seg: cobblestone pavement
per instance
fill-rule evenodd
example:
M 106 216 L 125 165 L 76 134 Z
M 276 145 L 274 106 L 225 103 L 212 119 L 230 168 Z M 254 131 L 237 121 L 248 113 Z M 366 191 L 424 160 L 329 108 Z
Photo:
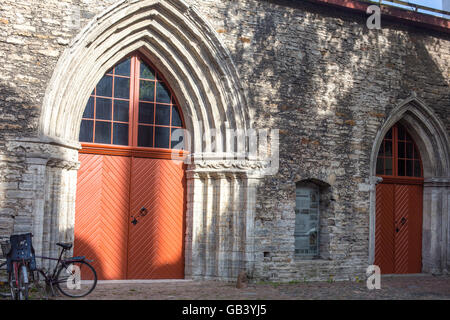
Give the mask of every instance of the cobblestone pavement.
M 293 299 L 306 300 L 340 299 L 338 300 L 371 299 L 405 300 L 410 299 L 441 299 L 450 300 L 450 276 L 413 275 L 415 276 L 383 276 L 381 280 L 381 290 L 368 290 L 365 281 L 357 282 L 322 282 L 262 283 L 250 284 L 246 289 L 237 289 L 233 283 L 210 281 L 189 281 L 122 284 L 116 283 L 99 283 L 93 293 L 84 299 L 93 300 L 97 299 L 144 300 L 181 300 L 185 299 L 192 300 L 285 300 Z M 56 299 L 64 299 L 62 296 Z

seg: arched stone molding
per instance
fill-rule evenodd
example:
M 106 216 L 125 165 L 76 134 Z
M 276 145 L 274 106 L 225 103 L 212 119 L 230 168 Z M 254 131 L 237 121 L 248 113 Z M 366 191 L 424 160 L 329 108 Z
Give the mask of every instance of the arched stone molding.
M 249 127 L 249 116 L 238 76 L 229 54 L 207 22 L 199 16 L 195 9 L 182 0 L 122 0 L 93 19 L 74 40 L 59 60 L 47 90 L 40 120 L 40 135 L 77 143 L 82 113 L 92 90 L 107 70 L 128 54 L 136 50 L 141 51 L 163 73 L 179 101 L 185 117 L 187 130 L 191 133 L 193 139 L 192 154 L 197 155 L 213 152 L 214 157 L 227 152 L 233 152 L 227 142 L 227 129 L 235 130 L 240 129 L 246 131 Z M 214 134 L 211 130 L 216 130 L 216 147 L 213 151 L 209 145 L 203 142 L 203 136 Z M 242 145 L 235 148 L 246 149 Z
M 236 69 L 228 52 L 208 23 L 198 15 L 195 9 L 182 0 L 122 0 L 94 18 L 71 43 L 59 60 L 45 95 L 39 129 L 40 140 L 67 148 L 78 144 L 78 134 L 85 105 L 94 87 L 106 72 L 128 54 L 138 51 L 145 55 L 164 76 L 177 98 L 183 113 L 187 130 L 191 137 L 191 155 L 194 161 L 188 166 L 187 175 L 186 248 L 185 254 L 186 278 L 200 278 L 234 279 L 241 270 L 252 273 L 254 260 L 253 228 L 257 182 L 272 164 L 251 156 L 235 159 L 229 155 L 248 153 L 252 139 L 237 139 L 235 146 L 232 142 L 237 131 L 246 137 L 252 132 L 247 105 Z M 68 213 L 61 219 L 52 219 L 62 215 L 56 204 L 60 200 L 51 198 L 51 190 L 47 190 L 45 206 L 52 213 L 43 215 L 43 230 L 52 230 L 49 239 L 55 239 L 61 235 L 61 229 L 68 230 L 63 236 L 69 239 L 73 230 L 74 206 L 63 207 Z M 73 175 L 47 170 L 47 183 L 62 177 L 69 193 L 69 198 L 74 199 L 76 191 L 76 180 Z M 49 248 L 44 245 L 41 251 L 48 252 Z M 214 147 L 204 141 L 215 141 Z M 54 242 L 43 240 L 48 245 Z
M 389 116 L 378 131 L 372 149 L 370 161 L 370 226 L 369 249 L 369 264 L 373 264 L 375 256 L 375 236 L 376 184 L 383 180 L 376 176 L 376 160 L 380 146 L 386 133 L 395 123 L 399 122 L 406 127 L 416 144 L 421 156 L 424 172 L 424 180 L 422 254 L 422 271 L 428 273 L 447 273 L 450 269 L 450 208 L 449 204 L 450 190 L 450 141 L 445 127 L 433 111 L 413 93 L 410 97 L 404 100 L 391 111 Z

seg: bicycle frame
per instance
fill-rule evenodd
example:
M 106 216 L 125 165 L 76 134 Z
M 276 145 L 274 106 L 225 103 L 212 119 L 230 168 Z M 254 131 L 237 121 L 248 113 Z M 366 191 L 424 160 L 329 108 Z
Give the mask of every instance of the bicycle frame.
M 48 272 L 49 273 L 43 272 L 42 268 L 37 270 L 43 274 L 45 278 L 45 282 L 50 285 L 52 291 L 52 295 L 55 296 L 55 292 L 53 286 L 53 285 L 57 283 L 56 277 L 59 269 L 65 266 L 69 263 L 75 261 L 84 261 L 91 262 L 91 260 L 84 259 L 86 258 L 84 257 L 80 257 L 77 260 L 78 257 L 74 257 L 67 259 L 62 259 L 63 255 L 69 249 L 62 248 L 58 258 L 55 258 L 43 256 L 36 256 L 37 259 L 43 259 L 48 260 L 57 261 L 52 273 Z

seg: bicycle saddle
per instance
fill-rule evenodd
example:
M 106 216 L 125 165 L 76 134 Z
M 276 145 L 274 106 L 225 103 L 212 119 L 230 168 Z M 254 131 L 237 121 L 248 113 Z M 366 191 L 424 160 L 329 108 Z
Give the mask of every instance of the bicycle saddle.
M 72 247 L 72 243 L 57 243 L 55 244 L 63 248 L 64 249 L 68 250 Z

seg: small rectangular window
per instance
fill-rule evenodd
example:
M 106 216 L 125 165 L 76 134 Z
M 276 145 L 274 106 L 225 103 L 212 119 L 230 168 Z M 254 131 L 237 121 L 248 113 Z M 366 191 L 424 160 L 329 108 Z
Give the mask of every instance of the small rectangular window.
M 154 127 L 152 126 L 147 126 L 139 125 L 138 128 L 138 146 L 141 147 L 153 147 L 153 131 Z
M 318 187 L 315 187 L 303 185 L 298 185 L 296 191 L 296 209 L 295 230 L 294 234 L 295 240 L 295 254 L 302 256 L 315 257 L 319 255 L 319 226 L 320 228 L 319 219 L 319 191 Z
M 116 123 L 114 123 L 113 130 L 113 144 L 116 145 L 128 145 L 128 124 Z
M 96 121 L 95 124 L 95 143 L 106 144 L 111 144 L 111 124 L 110 122 L 106 122 Z
M 168 127 L 155 127 L 155 147 L 158 148 L 169 148 L 170 130 Z
M 80 133 L 79 137 L 79 141 L 82 142 L 87 142 L 92 143 L 93 141 L 93 125 L 94 121 L 90 120 L 82 120 L 81 125 Z

